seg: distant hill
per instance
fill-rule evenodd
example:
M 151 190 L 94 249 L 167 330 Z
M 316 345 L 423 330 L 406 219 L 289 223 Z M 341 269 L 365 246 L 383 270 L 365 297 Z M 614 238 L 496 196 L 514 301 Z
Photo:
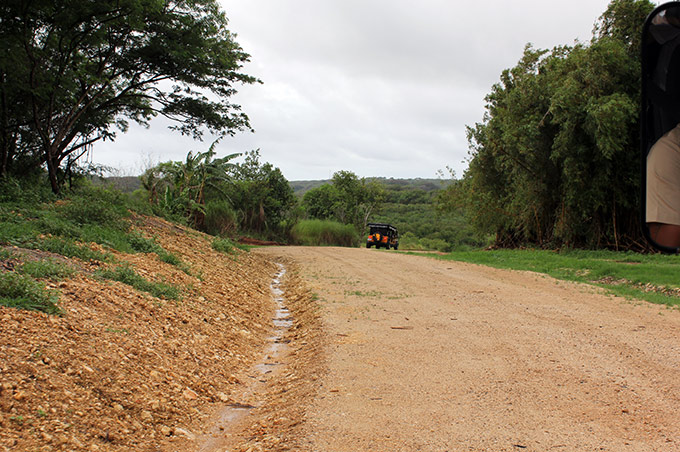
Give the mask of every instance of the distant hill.
M 389 190 L 399 191 L 403 190 L 414 189 L 422 190 L 428 192 L 442 189 L 448 185 L 451 181 L 439 179 L 423 179 L 419 178 L 409 179 L 401 179 L 378 177 L 372 178 L 368 176 L 367 180 L 374 180 L 382 183 Z M 328 180 L 313 180 L 291 181 L 289 183 L 297 196 L 303 196 L 307 191 L 332 181 Z
M 381 182 L 389 190 L 399 191 L 403 190 L 414 189 L 422 190 L 428 192 L 438 190 L 447 186 L 450 181 L 439 179 L 423 179 L 419 178 L 411 179 L 406 179 L 384 178 L 366 178 L 369 180 L 375 180 Z M 117 177 L 95 178 L 93 182 L 99 185 L 104 185 L 108 184 L 125 193 L 130 193 L 141 188 L 141 182 L 138 176 L 127 176 L 123 177 Z M 288 181 L 297 196 L 302 197 L 307 191 L 332 181 L 327 180 L 310 180 Z

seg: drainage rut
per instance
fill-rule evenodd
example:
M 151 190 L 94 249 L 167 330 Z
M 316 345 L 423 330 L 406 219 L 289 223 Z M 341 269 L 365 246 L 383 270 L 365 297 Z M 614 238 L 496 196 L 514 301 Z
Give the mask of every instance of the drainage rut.
M 267 381 L 276 376 L 278 372 L 285 364 L 284 359 L 288 353 L 289 347 L 289 340 L 285 339 L 286 334 L 293 324 L 293 318 L 286 305 L 285 294 L 282 288 L 282 280 L 286 273 L 285 267 L 281 264 L 277 264 L 279 268 L 270 285 L 273 298 L 276 305 L 276 309 L 273 319 L 273 334 L 268 338 L 269 342 L 265 351 L 264 359 L 253 367 L 248 376 L 250 380 L 241 397 L 243 401 L 258 400 L 257 394 L 262 392 Z M 200 440 L 199 452 L 208 452 L 224 447 L 237 440 L 237 426 L 246 419 L 257 406 L 246 402 L 238 402 L 227 405 L 219 411 L 214 420 L 211 432 Z

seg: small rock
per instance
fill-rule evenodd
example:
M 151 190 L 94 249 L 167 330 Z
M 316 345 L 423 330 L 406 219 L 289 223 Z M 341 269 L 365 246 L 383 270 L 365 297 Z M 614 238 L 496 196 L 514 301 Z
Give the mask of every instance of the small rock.
M 183 391 L 183 395 L 185 399 L 190 400 L 195 400 L 198 398 L 198 394 L 194 391 L 188 388 Z
M 153 417 L 151 413 L 149 411 L 143 410 L 141 413 L 141 420 L 144 422 L 151 422 L 153 421 Z
M 117 403 L 114 403 L 112 406 L 115 411 L 121 412 L 125 409 L 124 408 L 121 404 Z
M 162 424 L 159 428 L 160 433 L 165 436 L 171 436 L 173 433 L 173 429 L 167 426 L 163 425 Z
M 193 441 L 196 439 L 196 435 L 184 429 L 180 428 L 175 428 L 174 433 L 174 434 L 179 435 L 185 436 L 187 438 L 191 441 Z
M 16 401 L 21 401 L 25 400 L 28 397 L 24 390 L 23 392 L 20 390 L 16 392 L 13 397 Z
M 228 395 L 222 392 L 221 392 L 217 394 L 218 399 L 222 402 L 225 403 L 229 402 L 230 399 Z

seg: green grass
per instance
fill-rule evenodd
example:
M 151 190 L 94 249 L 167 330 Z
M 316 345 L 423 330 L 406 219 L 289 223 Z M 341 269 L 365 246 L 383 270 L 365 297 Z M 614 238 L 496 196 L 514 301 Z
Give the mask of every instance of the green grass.
M 123 194 L 100 187 L 91 187 L 87 186 L 71 192 L 63 199 L 56 202 L 41 203 L 24 193 L 31 193 L 31 189 L 23 188 L 24 195 L 18 197 L 19 201 L 0 198 L 0 243 L 48 251 L 68 257 L 75 257 L 85 260 L 111 261 L 111 254 L 94 251 L 80 243 L 97 243 L 105 247 L 127 253 L 156 253 L 160 260 L 176 267 L 190 275 L 190 267 L 177 256 L 167 251 L 154 240 L 130 230 L 129 212 L 130 200 Z
M 469 262 L 499 268 L 532 271 L 546 274 L 558 279 L 587 283 L 605 288 L 613 294 L 629 298 L 635 298 L 672 306 L 680 306 L 680 298 L 673 289 L 680 288 L 680 256 L 653 254 L 648 255 L 629 252 L 571 250 L 559 252 L 540 250 L 495 250 L 484 251 L 453 252 L 447 255 L 433 256 L 442 259 Z
M 0 305 L 21 309 L 41 311 L 50 314 L 60 314 L 61 310 L 57 307 L 59 295 L 57 291 L 47 289 L 44 282 L 37 280 L 44 279 L 59 280 L 70 276 L 76 271 L 71 267 L 54 259 L 46 259 L 33 261 L 21 262 L 15 266 L 14 271 L 0 272 Z M 5 260 L 16 259 L 16 255 L 3 248 L 0 252 L 0 259 Z
M 238 250 L 245 251 L 247 252 L 252 247 L 247 245 L 243 245 L 235 242 L 227 238 L 220 237 L 216 237 L 211 243 L 212 248 L 216 251 L 234 255 L 238 253 Z
M 11 245 L 29 249 L 36 249 L 86 261 L 115 262 L 113 254 L 92 249 L 87 243 L 97 243 L 106 248 L 128 253 L 155 253 L 161 261 L 175 266 L 190 275 L 190 266 L 176 255 L 166 250 L 152 238 L 130 230 L 131 202 L 127 196 L 114 190 L 86 185 L 75 190 L 66 191 L 60 199 L 45 190 L 42 184 L 21 183 L 13 180 L 0 180 L 0 245 Z M 38 310 L 52 314 L 60 313 L 57 306 L 58 292 L 46 290 L 44 283 L 37 280 L 51 279 L 56 281 L 73 275 L 74 269 L 55 260 L 49 260 L 28 261 L 16 264 L 16 272 L 0 273 L 0 304 L 17 308 Z M 122 282 L 159 298 L 179 301 L 181 294 L 178 288 L 168 284 L 152 282 L 142 278 L 129 266 L 120 266 L 97 273 L 101 277 Z M 9 251 L 3 249 L 0 258 L 7 259 L 13 257 Z
M 37 279 L 63 279 L 71 276 L 75 271 L 73 268 L 62 262 L 60 262 L 54 259 L 44 259 L 46 260 L 28 261 L 20 265 L 19 272 Z
M 339 246 L 354 247 L 359 245 L 359 237 L 355 228 L 351 225 L 345 225 L 338 222 L 325 220 L 303 220 L 296 224 L 292 229 L 291 234 L 293 242 L 300 245 L 311 246 Z
M 133 268 L 127 265 L 123 265 L 110 269 L 97 271 L 97 275 L 103 278 L 120 282 L 128 285 L 140 291 L 146 292 L 157 298 L 161 298 L 169 300 L 179 300 L 181 296 L 180 290 L 176 287 L 169 284 L 155 282 L 149 281 L 136 273 Z
M 113 260 L 111 253 L 104 253 L 92 249 L 87 246 L 77 243 L 72 239 L 68 239 L 57 237 L 52 237 L 48 238 L 40 239 L 33 242 L 27 242 L 22 244 L 23 247 L 47 251 L 67 257 L 75 257 L 85 261 L 90 261 L 92 260 L 106 262 Z
M 19 274 L 18 272 L 4 272 L 0 274 L 0 305 L 21 309 L 41 311 L 50 314 L 58 314 L 61 312 L 58 306 L 58 293 L 55 291 L 47 290 L 44 284 L 34 279 L 28 275 Z

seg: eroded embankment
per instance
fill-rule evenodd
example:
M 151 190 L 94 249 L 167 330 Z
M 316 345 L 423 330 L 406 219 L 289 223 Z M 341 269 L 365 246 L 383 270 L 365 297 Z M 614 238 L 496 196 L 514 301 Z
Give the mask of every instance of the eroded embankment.
M 243 252 L 233 256 L 212 250 L 211 237 L 153 218 L 136 218 L 134 228 L 147 237 L 154 237 L 166 250 L 180 257 L 190 271 L 160 261 L 156 254 L 114 254 L 119 263 L 127 263 L 148 280 L 165 282 L 183 288 L 181 301 L 161 300 L 124 284 L 95 278 L 92 271 L 107 264 L 69 260 L 79 271 L 71 278 L 51 285 L 61 291 L 61 317 L 0 307 L 0 451 L 68 450 L 135 451 L 177 450 L 177 446 L 197 438 L 218 408 L 240 403 L 248 374 L 268 346 L 276 308 L 272 300 L 271 281 L 278 268 L 270 258 Z M 296 274 L 289 269 L 285 284 L 288 306 L 298 321 L 286 334 L 293 359 L 281 376 L 282 383 L 266 382 L 267 400 L 258 406 L 247 436 L 252 444 L 272 444 L 285 440 L 291 424 L 298 422 L 296 407 L 280 396 L 286 391 L 301 398 L 308 389 L 301 378 L 315 352 L 308 337 L 316 335 L 309 296 L 298 287 Z M 279 407 L 287 408 L 288 420 L 275 417 Z

